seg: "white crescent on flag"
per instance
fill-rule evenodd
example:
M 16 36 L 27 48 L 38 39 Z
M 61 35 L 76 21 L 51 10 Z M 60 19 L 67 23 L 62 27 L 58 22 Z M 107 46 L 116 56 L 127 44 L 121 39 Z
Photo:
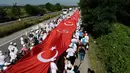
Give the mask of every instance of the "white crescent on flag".
M 52 57 L 48 59 L 43 58 L 42 55 L 42 53 L 43 55 L 45 51 L 41 52 L 37 55 L 37 59 L 41 62 L 49 62 L 55 60 L 58 54 L 58 51 L 56 49 L 56 54 Z M 53 51 L 55 48 L 56 47 L 52 47 L 51 50 Z
M 64 23 L 64 25 L 69 26 L 73 26 L 73 24 L 68 24 Z

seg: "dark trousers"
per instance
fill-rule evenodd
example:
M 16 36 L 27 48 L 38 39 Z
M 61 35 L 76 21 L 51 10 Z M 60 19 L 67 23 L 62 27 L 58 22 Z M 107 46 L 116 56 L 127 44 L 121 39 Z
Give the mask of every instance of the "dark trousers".
M 70 56 L 69 58 L 72 65 L 74 65 L 74 64 L 76 57 L 74 56 Z

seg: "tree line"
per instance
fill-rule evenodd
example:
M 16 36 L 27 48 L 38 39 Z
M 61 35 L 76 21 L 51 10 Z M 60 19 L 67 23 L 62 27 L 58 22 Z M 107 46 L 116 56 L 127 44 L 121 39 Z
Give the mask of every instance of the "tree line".
M 130 36 L 130 21 L 129 23 L 130 17 L 130 0 L 80 0 L 79 6 L 80 6 L 82 18 L 83 22 L 84 30 L 87 30 L 95 39 L 97 47 L 94 49 L 98 49 L 100 51 L 96 51 L 96 56 L 101 62 L 105 67 L 105 71 L 107 72 L 97 72 L 100 73 L 130 73 L 130 42 L 129 44 Z
M 16 3 L 12 5 L 14 6 L 1 6 L 0 9 L 0 22 L 5 22 L 18 19 L 18 18 L 22 18 L 30 16 L 42 15 L 46 13 L 51 12 L 59 11 L 63 8 L 66 8 L 70 6 L 64 6 L 59 3 L 53 4 L 52 4 L 48 2 L 48 3 L 40 5 L 33 5 L 27 4 L 23 6 L 16 5 L 18 4 Z
M 110 28 L 112 24 L 111 23 L 115 22 L 119 22 L 124 24 L 128 26 L 130 26 L 130 21 L 129 23 L 130 17 L 130 0 L 80 0 L 80 1 L 79 5 L 82 11 L 82 19 L 85 24 L 86 30 L 90 32 L 91 33 L 93 33 L 95 37 L 97 37 L 103 34 L 108 34 L 110 32 L 109 28 Z

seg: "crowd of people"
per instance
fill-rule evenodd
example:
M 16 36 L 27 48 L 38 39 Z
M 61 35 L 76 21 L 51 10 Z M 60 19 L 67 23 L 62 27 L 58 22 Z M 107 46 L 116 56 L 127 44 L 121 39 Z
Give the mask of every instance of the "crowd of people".
M 83 31 L 80 25 L 82 24 L 82 22 L 80 19 L 79 22 L 77 24 L 77 28 L 72 37 L 71 42 L 67 50 L 66 49 L 66 54 L 64 56 L 64 73 L 80 73 L 80 70 L 79 72 L 78 67 L 75 63 L 76 58 L 79 58 L 80 59 L 80 63 L 82 63 L 84 59 L 86 53 L 89 47 L 89 37 L 86 31 Z M 52 60 L 50 67 L 51 67 L 50 71 L 51 69 L 51 73 L 58 73 L 56 72 L 60 73 L 56 64 L 56 60 L 55 62 L 53 61 Z M 93 73 L 95 72 L 90 72 L 90 71 L 88 72 Z
M 33 29 L 29 32 L 26 33 L 20 37 L 20 42 L 22 46 L 23 47 L 19 50 L 18 51 L 17 43 L 11 42 L 10 41 L 10 46 L 9 44 L 8 49 L 6 53 L 4 55 L 1 50 L 0 53 L 0 67 L 1 71 L 7 69 L 7 67 L 14 64 L 26 54 L 36 45 L 40 43 L 46 38 L 50 31 L 56 27 L 63 19 L 67 19 L 70 15 L 66 16 L 68 15 L 61 15 L 60 17 L 53 21 L 50 21 L 47 25 L 46 23 L 43 27 L 43 25 L 38 25 L 37 28 Z M 81 63 L 83 62 L 85 54 L 89 47 L 88 48 L 89 44 L 89 37 L 86 31 L 83 31 L 80 25 L 82 24 L 82 22 L 80 18 L 79 21 L 77 24 L 77 28 L 73 35 L 71 40 L 71 44 L 70 44 L 68 49 L 66 51 L 66 55 L 64 55 L 64 66 L 65 64 L 64 69 L 65 73 L 79 73 L 79 70 L 74 68 L 77 66 L 75 66 L 75 62 L 76 58 L 79 58 Z M 50 67 L 50 72 L 53 73 L 57 73 L 58 69 L 58 68 L 55 61 L 57 60 L 53 60 L 52 62 L 51 60 Z
M 81 63 L 83 62 L 84 58 L 85 55 L 87 50 L 88 50 L 89 42 L 89 37 L 86 31 L 83 32 L 81 28 L 80 29 L 80 24 L 82 24 L 82 23 L 80 20 L 77 24 L 77 28 L 74 34 L 73 35 L 72 39 L 71 40 L 71 44 L 70 44 L 68 49 L 66 50 L 66 54 L 64 58 L 65 58 L 65 72 L 68 73 L 79 73 L 79 70 L 75 70 L 74 66 L 75 68 L 75 62 L 76 58 L 79 58 Z
M 49 22 L 49 23 L 43 25 L 43 23 L 41 23 L 34 28 L 32 28 L 32 30 L 28 32 L 27 32 L 20 37 L 20 43 L 22 47 L 23 48 L 18 48 L 17 43 L 13 42 L 10 42 L 9 46 L 8 47 L 6 52 L 4 53 L 2 53 L 1 49 L 0 52 L 0 71 L 2 71 L 6 69 L 7 67 L 14 64 L 26 54 L 35 46 L 40 43 L 46 38 L 50 31 L 56 27 L 60 23 L 63 18 L 62 14 L 61 16 L 54 20 Z

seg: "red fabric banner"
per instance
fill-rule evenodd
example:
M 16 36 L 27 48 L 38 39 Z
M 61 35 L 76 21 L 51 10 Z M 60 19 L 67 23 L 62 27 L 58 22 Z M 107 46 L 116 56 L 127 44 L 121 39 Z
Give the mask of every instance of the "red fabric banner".
M 50 61 L 55 58 L 58 58 L 68 47 L 71 42 L 72 36 L 76 28 L 76 22 L 78 21 L 79 17 L 79 12 L 77 9 L 74 13 L 69 19 L 61 21 L 61 22 L 56 28 L 52 30 L 45 40 L 43 42 L 36 46 L 26 55 L 14 65 L 11 66 L 4 71 L 4 73 L 47 73 L 50 65 Z

